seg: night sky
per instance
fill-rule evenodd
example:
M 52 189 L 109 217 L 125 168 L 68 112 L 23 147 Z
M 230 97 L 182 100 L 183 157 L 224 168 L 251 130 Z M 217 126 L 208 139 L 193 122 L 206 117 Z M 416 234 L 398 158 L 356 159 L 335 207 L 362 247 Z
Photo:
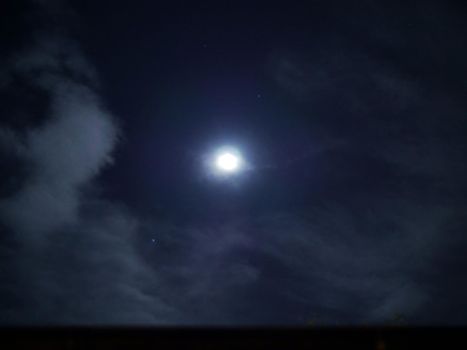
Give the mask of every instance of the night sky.
M 0 325 L 191 325 L 214 326 L 289 325 L 376 325 L 398 323 L 413 325 L 467 325 L 467 5 L 450 1 L 304 1 L 296 3 L 226 2 L 90 1 L 10 1 L 0 3 Z M 229 146 L 242 161 L 238 171 L 227 172 L 216 168 L 216 154 Z

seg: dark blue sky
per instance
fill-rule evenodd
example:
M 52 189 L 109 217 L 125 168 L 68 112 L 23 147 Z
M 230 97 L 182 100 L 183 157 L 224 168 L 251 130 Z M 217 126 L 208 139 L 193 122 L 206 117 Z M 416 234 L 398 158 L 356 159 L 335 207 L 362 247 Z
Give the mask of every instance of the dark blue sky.
M 7 2 L 2 13 L 0 83 L 0 218 L 0 274 L 6 282 L 0 289 L 0 324 L 102 324 L 303 325 L 312 320 L 322 324 L 382 324 L 402 315 L 408 324 L 466 324 L 466 257 L 466 140 L 467 50 L 465 46 L 467 8 L 454 2 L 311 1 L 306 4 L 196 4 L 185 2 L 163 5 L 148 1 L 59 1 L 52 3 Z M 239 174 L 220 180 L 209 176 L 203 160 L 224 144 L 239 148 L 251 167 Z

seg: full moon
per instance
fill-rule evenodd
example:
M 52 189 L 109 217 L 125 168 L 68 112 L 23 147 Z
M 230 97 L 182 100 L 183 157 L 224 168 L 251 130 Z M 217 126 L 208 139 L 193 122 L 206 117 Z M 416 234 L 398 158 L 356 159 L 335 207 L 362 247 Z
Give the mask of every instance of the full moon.
M 246 171 L 250 168 L 249 164 L 243 156 L 242 152 L 237 147 L 229 146 L 221 146 L 204 156 L 204 163 L 207 174 L 212 176 L 220 180 L 224 180 L 235 177 Z
M 229 173 L 238 171 L 241 161 L 240 157 L 239 156 L 227 151 L 221 153 L 217 155 L 215 162 L 217 168 L 222 171 L 224 172 L 228 172 Z

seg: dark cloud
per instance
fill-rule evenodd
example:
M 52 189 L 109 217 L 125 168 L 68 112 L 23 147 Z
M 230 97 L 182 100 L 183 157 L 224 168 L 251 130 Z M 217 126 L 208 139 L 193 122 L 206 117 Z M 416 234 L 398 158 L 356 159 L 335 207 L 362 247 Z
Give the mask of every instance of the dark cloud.
M 115 120 L 103 107 L 95 91 L 96 82 L 94 73 L 73 42 L 68 39 L 42 34 L 31 47 L 19 53 L 14 53 L 3 67 L 2 89 L 6 92 L 17 89 L 18 81 L 22 81 L 31 96 L 45 96 L 46 108 L 37 110 L 32 106 L 21 105 L 25 122 L 19 127 L 5 118 L 0 130 L 0 141 L 6 164 L 11 164 L 7 179 L 22 178 L 14 183 L 4 183 L 5 194 L 0 201 L 0 215 L 2 222 L 2 302 L 1 323 L 14 324 L 44 323 L 48 324 L 117 323 L 167 323 L 174 314 L 153 290 L 158 286 L 152 272 L 139 258 L 134 248 L 133 240 L 138 231 L 138 222 L 122 209 L 109 202 L 97 200 L 84 191 L 101 169 L 110 163 L 119 132 Z M 10 103 L 10 113 L 15 113 L 19 104 Z M 31 118 L 25 114 L 37 115 Z
M 319 166 L 328 165 L 331 175 L 319 184 L 327 189 L 324 203 L 329 217 L 312 214 L 322 212 L 323 207 L 310 208 L 309 213 L 313 218 L 307 229 L 322 238 L 315 253 L 311 246 L 307 249 L 311 260 L 325 257 L 326 264 L 310 264 L 307 271 L 313 271 L 313 266 L 321 267 L 320 271 L 330 284 L 316 288 L 323 292 L 330 288 L 328 295 L 332 295 L 337 285 L 344 294 L 333 299 L 341 301 L 351 297 L 349 306 L 339 305 L 341 311 L 358 305 L 358 297 L 364 296 L 360 310 L 353 310 L 352 317 L 359 315 L 373 321 L 381 320 L 400 310 L 410 316 L 411 322 L 458 323 L 461 317 L 450 318 L 446 313 L 430 312 L 433 305 L 440 309 L 451 310 L 450 303 L 463 303 L 462 298 L 449 301 L 450 296 L 466 289 L 467 285 L 459 280 L 459 270 L 466 262 L 461 252 L 467 248 L 467 242 L 457 235 L 465 227 L 466 189 L 464 181 L 467 171 L 464 160 L 466 153 L 464 136 L 467 130 L 464 115 L 467 107 L 461 95 L 461 80 L 465 78 L 465 68 L 458 59 L 466 53 L 458 49 L 458 34 L 452 32 L 453 28 L 465 32 L 452 8 L 431 3 L 422 11 L 419 7 L 406 9 L 413 14 L 408 23 L 420 29 L 415 31 L 398 23 L 386 12 L 376 17 L 379 29 L 363 33 L 364 27 L 349 31 L 347 35 L 357 42 L 357 37 L 363 45 L 348 48 L 331 40 L 317 51 L 283 52 L 272 56 L 270 67 L 271 76 L 283 90 L 309 111 L 308 123 L 331 132 L 331 137 L 341 138 L 345 146 L 322 154 Z M 313 241 L 300 234 L 301 246 L 307 246 Z M 451 256 L 450 263 L 438 261 L 440 256 Z M 412 58 L 423 54 L 423 61 L 412 62 Z M 455 287 L 446 285 L 446 280 L 458 281 Z M 284 254 L 283 259 L 292 259 L 293 253 Z M 433 276 L 443 271 L 445 278 Z M 297 218 L 292 218 L 284 222 L 297 222 Z M 316 276 L 310 275 L 308 281 L 313 281 Z M 289 239 L 293 231 L 287 230 Z M 432 16 L 436 12 L 444 16 Z M 296 258 L 303 264 L 304 258 Z M 318 305 L 326 305 L 326 299 Z M 451 230 L 451 224 L 458 228 Z
M 187 318 L 208 324 L 302 324 L 313 318 L 325 324 L 344 323 L 379 323 L 388 321 L 400 312 L 415 324 L 441 321 L 437 319 L 417 318 L 430 303 L 449 303 L 436 299 L 445 292 L 444 287 L 422 278 L 429 271 L 437 268 L 433 256 L 448 253 L 438 245 L 453 238 L 446 238 L 444 232 L 447 222 L 454 219 L 453 208 L 441 208 L 428 205 L 417 205 L 402 198 L 376 198 L 366 197 L 343 202 L 319 201 L 305 213 L 271 213 L 248 221 L 198 229 L 178 227 L 161 227 L 157 230 L 158 252 L 151 251 L 148 261 L 159 273 L 173 303 L 183 308 Z
M 56 42 L 22 54 L 15 61 L 12 72 L 29 78 L 30 83 L 50 95 L 50 104 L 45 114 L 46 121 L 40 126 L 16 134 L 6 126 L 2 128 L 3 142 L 18 152 L 17 156 L 29 164 L 32 170 L 28 181 L 21 190 L 0 203 L 3 218 L 11 226 L 25 234 L 46 232 L 74 219 L 78 209 L 79 195 L 79 188 L 96 174 L 100 168 L 110 161 L 110 153 L 116 141 L 117 130 L 109 114 L 100 107 L 97 98 L 90 88 L 75 80 L 73 76 L 65 74 L 62 68 L 71 71 L 81 71 L 82 66 L 64 59 Z

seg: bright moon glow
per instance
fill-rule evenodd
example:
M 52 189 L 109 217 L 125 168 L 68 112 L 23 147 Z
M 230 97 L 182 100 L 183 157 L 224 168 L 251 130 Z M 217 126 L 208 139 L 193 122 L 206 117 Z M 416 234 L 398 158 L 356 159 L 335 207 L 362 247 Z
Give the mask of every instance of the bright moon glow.
M 244 159 L 242 154 L 238 148 L 230 146 L 223 146 L 218 148 L 204 158 L 205 162 L 206 169 L 208 174 L 211 175 L 220 180 L 224 180 L 230 178 L 232 178 L 241 173 L 245 171 L 249 168 L 248 162 Z
M 219 154 L 216 159 L 216 165 L 218 169 L 223 171 L 226 172 L 234 172 L 238 170 L 240 165 L 240 158 L 234 154 L 229 152 L 224 152 L 220 154 Z

